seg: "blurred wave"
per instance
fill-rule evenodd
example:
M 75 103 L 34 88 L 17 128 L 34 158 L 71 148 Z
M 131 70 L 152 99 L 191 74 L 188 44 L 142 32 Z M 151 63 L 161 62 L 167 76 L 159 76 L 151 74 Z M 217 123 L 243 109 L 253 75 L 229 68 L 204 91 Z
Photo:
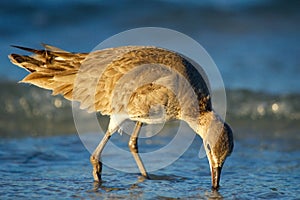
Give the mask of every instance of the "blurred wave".
M 150 26 L 170 28 L 181 32 L 190 36 L 201 44 L 205 48 L 215 61 L 221 73 L 227 88 L 232 89 L 240 88 L 259 91 L 282 93 L 300 92 L 299 87 L 300 83 L 299 74 L 299 62 L 298 55 L 300 51 L 299 38 L 300 33 L 299 24 L 300 16 L 299 12 L 300 2 L 295 0 L 289 1 L 278 0 L 214 1 L 207 0 L 203 1 L 191 0 L 186 1 L 172 0 L 137 1 L 133 0 L 111 1 L 84 0 L 66 1 L 51 0 L 41 1 L 18 0 L 14 1 L 5 0 L 0 2 L 0 49 L 0 77 L 11 80 L 19 80 L 27 73 L 20 69 L 11 67 L 7 55 L 14 52 L 18 53 L 17 50 L 9 48 L 10 45 L 21 45 L 39 48 L 39 42 L 47 43 L 73 52 L 88 52 L 102 41 L 115 34 L 133 28 Z
M 76 133 L 73 119 L 71 103 L 60 96 L 52 96 L 50 92 L 36 87 L 10 82 L 2 82 L 0 85 L 1 93 L 0 106 L 0 118 L 1 116 L 0 126 L 1 136 L 6 137 L 16 137 L 24 134 L 37 135 L 49 135 L 71 133 Z M 300 122 L 300 94 L 280 94 L 282 95 L 246 90 L 229 90 L 227 93 L 228 108 L 227 106 L 227 120 L 234 125 L 235 128 L 260 128 L 264 130 L 268 129 L 272 133 L 278 133 L 281 128 L 286 135 L 287 129 L 293 132 L 297 132 L 300 127 L 299 120 Z M 86 112 L 86 120 L 87 132 L 94 129 L 89 123 L 89 114 Z M 108 122 L 108 117 L 101 116 L 100 119 L 104 124 Z M 246 122 L 248 126 L 244 126 Z

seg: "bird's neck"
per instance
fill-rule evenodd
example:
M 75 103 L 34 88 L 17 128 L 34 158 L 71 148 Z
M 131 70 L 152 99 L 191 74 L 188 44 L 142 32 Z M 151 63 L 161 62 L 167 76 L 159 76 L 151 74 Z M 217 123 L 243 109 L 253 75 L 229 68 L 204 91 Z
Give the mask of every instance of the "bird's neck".
M 215 113 L 214 111 L 209 111 L 205 112 L 199 113 L 198 117 L 194 118 L 186 119 L 185 120 L 194 131 L 203 139 L 205 139 L 207 136 L 208 130 L 212 122 L 215 121 L 218 117 Z

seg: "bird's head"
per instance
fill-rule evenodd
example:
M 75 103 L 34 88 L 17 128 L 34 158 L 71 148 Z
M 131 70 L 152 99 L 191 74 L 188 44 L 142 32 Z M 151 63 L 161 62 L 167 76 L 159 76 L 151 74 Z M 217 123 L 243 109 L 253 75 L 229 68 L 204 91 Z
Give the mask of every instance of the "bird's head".
M 213 112 L 206 113 L 208 114 L 203 114 L 195 130 L 203 139 L 203 143 L 206 153 L 210 166 L 212 181 L 212 189 L 218 189 L 220 180 L 221 172 L 224 163 L 226 159 L 231 153 L 233 150 L 234 143 L 233 142 L 233 136 L 232 131 L 229 125 L 223 121 L 220 117 Z
M 213 189 L 217 189 L 219 188 L 219 184 L 221 173 L 222 168 L 224 163 L 226 159 L 231 153 L 233 150 L 234 143 L 233 142 L 233 136 L 232 131 L 230 127 L 227 123 L 223 123 L 220 121 L 216 121 L 218 122 L 213 122 L 208 130 L 208 134 L 207 135 L 203 140 L 203 144 L 205 148 L 206 154 L 208 158 L 210 166 L 212 182 L 212 187 Z

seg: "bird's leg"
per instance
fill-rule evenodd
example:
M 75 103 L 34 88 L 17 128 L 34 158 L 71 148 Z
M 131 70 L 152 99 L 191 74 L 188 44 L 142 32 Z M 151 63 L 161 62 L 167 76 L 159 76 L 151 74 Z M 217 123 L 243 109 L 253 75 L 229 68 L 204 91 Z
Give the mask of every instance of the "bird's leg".
M 101 154 L 106 144 L 110 138 L 112 134 L 110 131 L 107 131 L 99 144 L 93 153 L 90 157 L 90 161 L 93 166 L 93 176 L 95 181 L 100 182 L 101 180 L 102 165 L 101 158 Z
M 138 153 L 138 145 L 137 141 L 140 130 L 142 126 L 142 122 L 136 122 L 135 128 L 130 138 L 128 145 L 131 152 L 135 160 L 142 175 L 143 176 L 147 178 L 149 178 L 143 163 Z

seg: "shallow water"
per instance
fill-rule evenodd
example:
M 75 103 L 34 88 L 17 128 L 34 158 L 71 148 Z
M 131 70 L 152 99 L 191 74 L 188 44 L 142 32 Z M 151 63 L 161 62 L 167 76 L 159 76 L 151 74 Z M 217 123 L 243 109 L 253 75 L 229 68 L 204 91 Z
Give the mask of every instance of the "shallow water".
M 33 198 L 45 198 L 49 199 L 60 198 L 76 198 L 80 199 L 87 198 L 94 199 L 101 198 L 106 199 L 110 198 L 119 199 L 170 199 L 174 198 L 193 199 L 254 199 L 258 198 L 277 199 L 292 199 L 299 198 L 298 188 L 300 177 L 299 173 L 300 165 L 300 150 L 296 143 L 292 149 L 290 141 L 280 139 L 264 141 L 256 139 L 255 137 L 236 141 L 234 152 L 228 159 L 223 169 L 221 180 L 221 187 L 218 193 L 210 190 L 210 176 L 207 158 L 198 159 L 198 154 L 201 143 L 201 139 L 197 137 L 181 158 L 168 167 L 150 173 L 150 180 L 145 180 L 138 174 L 126 173 L 107 167 L 103 168 L 103 183 L 95 184 L 92 179 L 91 168 L 89 161 L 89 153 L 84 147 L 77 135 L 68 136 L 59 136 L 35 138 L 11 139 L 2 139 L 0 143 L 0 173 L 1 177 L 0 184 L 0 199 Z M 120 146 L 124 146 L 121 136 L 116 135 L 114 139 Z M 117 164 L 125 163 L 129 160 L 119 159 Z

